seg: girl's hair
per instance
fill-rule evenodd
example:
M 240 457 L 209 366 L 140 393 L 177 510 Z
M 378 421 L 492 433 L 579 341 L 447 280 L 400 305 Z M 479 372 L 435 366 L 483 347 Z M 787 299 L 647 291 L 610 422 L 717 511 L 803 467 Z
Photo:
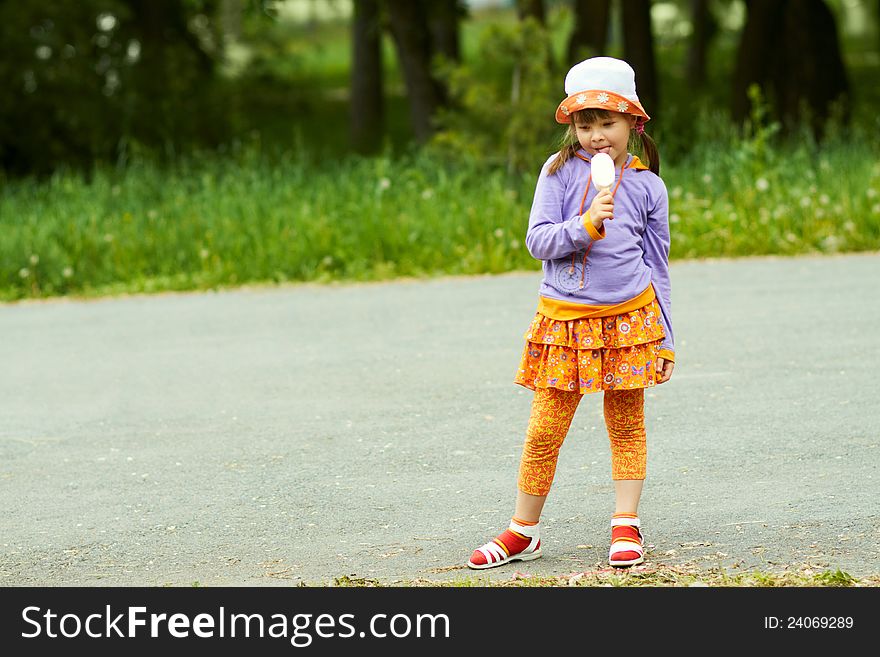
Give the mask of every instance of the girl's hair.
M 579 120 L 587 124 L 608 118 L 611 114 L 608 110 L 598 109 L 584 109 L 572 113 L 570 118 L 571 122 L 561 140 L 559 153 L 548 169 L 548 175 L 553 175 L 569 160 L 574 157 L 577 150 L 581 147 L 576 135 L 575 122 Z M 628 147 L 634 150 L 640 150 L 642 158 L 653 173 L 659 176 L 660 166 L 660 157 L 658 149 L 653 139 L 645 132 L 638 133 L 631 131 Z

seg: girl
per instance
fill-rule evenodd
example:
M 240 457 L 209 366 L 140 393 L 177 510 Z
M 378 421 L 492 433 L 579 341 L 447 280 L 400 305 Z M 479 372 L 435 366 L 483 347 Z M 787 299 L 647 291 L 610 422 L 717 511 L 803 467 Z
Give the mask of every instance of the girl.
M 648 117 L 636 95 L 634 71 L 625 61 L 599 56 L 572 66 L 565 79 L 566 97 L 556 110 L 556 121 L 568 125 L 568 144 L 545 162 L 537 183 L 525 242 L 532 256 L 544 262 L 537 313 L 525 334 L 526 342 L 515 382 L 535 391 L 520 464 L 515 511 L 507 531 L 474 551 L 467 565 L 478 570 L 542 555 L 539 519 L 555 473 L 559 451 L 583 394 L 604 391 L 604 417 L 610 441 L 616 509 L 611 519 L 610 565 L 621 568 L 643 562 L 643 539 L 637 510 L 646 473 L 646 436 L 643 410 L 644 388 L 670 380 L 674 365 L 674 347 L 670 305 L 668 199 L 665 186 L 659 175 L 659 155 L 652 139 L 643 130 Z M 591 184 L 591 157 L 605 152 L 614 160 L 616 181 L 611 189 L 597 192 Z M 628 153 L 629 138 L 639 138 L 648 164 Z

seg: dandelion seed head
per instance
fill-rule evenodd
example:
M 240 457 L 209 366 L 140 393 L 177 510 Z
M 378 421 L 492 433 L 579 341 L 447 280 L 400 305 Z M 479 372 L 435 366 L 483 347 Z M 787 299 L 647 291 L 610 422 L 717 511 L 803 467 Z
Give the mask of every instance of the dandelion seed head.
M 823 239 L 822 244 L 825 249 L 829 251 L 837 251 L 840 244 L 840 239 L 835 235 L 828 235 Z

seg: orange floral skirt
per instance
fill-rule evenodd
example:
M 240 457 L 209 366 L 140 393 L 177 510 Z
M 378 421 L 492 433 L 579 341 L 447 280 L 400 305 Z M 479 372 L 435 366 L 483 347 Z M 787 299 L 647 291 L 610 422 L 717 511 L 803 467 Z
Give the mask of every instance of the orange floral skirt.
M 645 388 L 656 385 L 656 360 L 665 336 L 659 304 L 655 299 L 639 309 L 615 316 L 569 320 L 554 320 L 540 313 L 536 314 L 524 336 L 526 341 L 515 382 L 533 390 L 537 388 L 555 388 L 584 394 L 606 390 Z

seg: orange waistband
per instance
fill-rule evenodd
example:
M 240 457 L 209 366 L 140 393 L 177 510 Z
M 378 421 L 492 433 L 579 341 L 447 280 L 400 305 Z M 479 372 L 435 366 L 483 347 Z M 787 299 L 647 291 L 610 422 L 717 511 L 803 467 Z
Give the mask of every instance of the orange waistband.
M 641 308 L 654 300 L 656 296 L 653 285 L 649 285 L 644 291 L 635 297 L 617 304 L 601 306 L 575 303 L 541 296 L 539 297 L 538 312 L 552 319 L 564 321 L 586 318 L 594 318 L 612 316 L 629 312 Z

